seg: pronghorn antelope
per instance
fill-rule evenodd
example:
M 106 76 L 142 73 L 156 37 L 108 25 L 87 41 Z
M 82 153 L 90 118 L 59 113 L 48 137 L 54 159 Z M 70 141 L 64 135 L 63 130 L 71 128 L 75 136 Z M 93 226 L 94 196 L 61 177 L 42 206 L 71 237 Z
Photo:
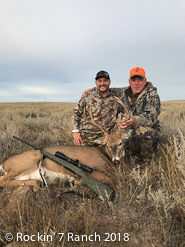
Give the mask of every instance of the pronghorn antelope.
M 97 143 L 105 144 L 106 142 L 105 148 L 96 147 L 80 146 L 62 146 L 50 147 L 43 149 L 46 151 L 54 155 L 57 151 L 61 152 L 72 159 L 78 159 L 80 163 L 81 163 L 90 167 L 94 170 L 92 173 L 85 172 L 87 176 L 97 180 L 104 183 L 110 183 L 111 167 L 111 158 L 113 163 L 119 163 L 121 159 L 124 155 L 124 139 L 128 137 L 128 133 L 121 133 L 121 128 L 117 125 L 117 131 L 108 134 L 105 127 L 103 128 L 95 123 L 92 117 L 90 123 L 100 128 L 103 132 L 105 136 L 94 141 Z M 39 189 L 39 185 L 38 181 L 42 181 L 40 176 L 39 169 L 39 163 L 41 164 L 41 168 L 44 175 L 46 179 L 49 184 L 55 183 L 59 179 L 66 181 L 72 182 L 75 180 L 74 173 L 59 165 L 51 160 L 47 158 L 42 159 L 42 153 L 38 150 L 30 150 L 32 151 L 27 151 L 12 157 L 7 160 L 0 165 L 0 168 L 5 172 L 4 176 L 0 177 L 0 187 L 20 186 L 22 185 L 33 186 L 33 190 L 36 191 Z M 122 105 L 125 111 L 125 116 L 127 120 L 130 117 L 128 112 L 125 107 L 123 103 L 117 97 L 118 102 Z

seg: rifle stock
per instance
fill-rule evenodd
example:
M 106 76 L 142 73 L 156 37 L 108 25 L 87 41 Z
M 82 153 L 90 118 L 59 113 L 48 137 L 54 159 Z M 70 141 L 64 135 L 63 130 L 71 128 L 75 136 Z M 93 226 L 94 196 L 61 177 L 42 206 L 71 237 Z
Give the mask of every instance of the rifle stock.
M 105 185 L 94 179 L 86 176 L 85 174 L 79 167 L 75 166 L 74 165 L 47 152 L 28 143 L 14 136 L 12 136 L 16 139 L 28 145 L 37 150 L 40 150 L 43 155 L 49 159 L 53 161 L 62 166 L 78 175 L 83 179 L 82 184 L 86 186 L 88 186 L 101 198 L 105 198 L 103 199 L 110 200 L 114 198 L 115 192 Z

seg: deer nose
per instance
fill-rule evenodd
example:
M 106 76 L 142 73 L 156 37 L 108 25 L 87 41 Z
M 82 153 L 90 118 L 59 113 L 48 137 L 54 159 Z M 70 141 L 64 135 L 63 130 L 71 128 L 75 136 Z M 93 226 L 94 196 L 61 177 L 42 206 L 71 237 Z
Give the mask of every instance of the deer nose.
M 120 160 L 115 160 L 111 163 L 116 167 L 118 167 L 120 163 Z

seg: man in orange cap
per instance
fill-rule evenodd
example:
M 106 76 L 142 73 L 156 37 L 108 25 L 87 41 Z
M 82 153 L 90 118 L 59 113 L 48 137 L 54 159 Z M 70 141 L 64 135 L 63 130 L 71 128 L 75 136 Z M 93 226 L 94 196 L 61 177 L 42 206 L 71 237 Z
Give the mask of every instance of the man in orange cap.
M 122 120 L 122 129 L 129 127 L 133 129 L 132 137 L 129 141 L 126 146 L 126 158 L 130 160 L 132 156 L 133 157 L 137 157 L 141 164 L 147 164 L 151 161 L 153 154 L 156 150 L 159 138 L 160 124 L 158 117 L 160 113 L 160 100 L 159 96 L 157 92 L 157 88 L 153 87 L 152 83 L 147 81 L 146 78 L 145 69 L 138 67 L 136 67 L 130 70 L 129 87 L 123 88 L 112 88 L 110 91 L 122 100 L 132 117 L 128 120 L 126 122 L 124 117 Z
M 131 115 L 131 118 L 125 122 L 125 118 L 122 119 L 122 128 L 124 129 L 128 127 L 132 129 L 132 136 L 130 140 L 126 144 L 126 159 L 130 161 L 133 157 L 137 158 L 140 164 L 149 164 L 152 158 L 153 154 L 156 150 L 159 138 L 158 134 L 161 128 L 160 123 L 158 119 L 160 112 L 160 100 L 159 96 L 157 92 L 157 88 L 153 87 L 152 83 L 147 81 L 146 78 L 145 69 L 138 67 L 136 67 L 130 70 L 129 86 L 122 88 L 110 88 L 111 93 L 112 93 L 121 99 L 124 104 Z M 123 108 L 121 112 L 124 112 Z

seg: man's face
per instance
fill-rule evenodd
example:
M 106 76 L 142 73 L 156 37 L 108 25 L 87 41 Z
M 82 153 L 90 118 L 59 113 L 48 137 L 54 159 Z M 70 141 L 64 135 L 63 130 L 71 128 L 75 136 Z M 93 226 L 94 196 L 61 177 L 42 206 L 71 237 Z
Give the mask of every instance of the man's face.
M 131 87 L 133 94 L 139 94 L 144 88 L 146 84 L 146 78 L 144 78 L 144 79 L 139 76 L 134 76 L 133 78 L 129 79 L 129 83 Z
M 95 82 L 97 87 L 97 88 L 100 93 L 104 93 L 108 91 L 109 90 L 110 82 L 112 82 L 108 79 L 103 77 L 98 78 Z

